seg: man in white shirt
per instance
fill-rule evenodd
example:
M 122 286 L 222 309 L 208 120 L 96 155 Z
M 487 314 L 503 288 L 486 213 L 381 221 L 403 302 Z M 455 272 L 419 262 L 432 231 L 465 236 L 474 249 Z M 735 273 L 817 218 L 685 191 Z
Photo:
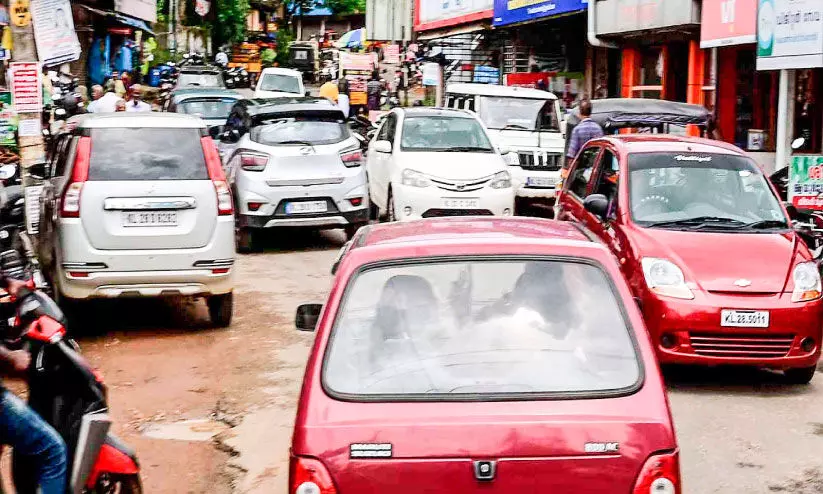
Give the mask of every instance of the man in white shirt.
M 94 102 L 90 103 L 87 109 L 89 113 L 110 113 L 115 112 L 117 99 L 119 99 L 114 92 L 106 92 L 104 95 L 102 86 L 96 85 L 92 87 L 92 91 Z
M 142 87 L 136 84 L 131 87 L 132 98 L 127 104 L 126 112 L 151 112 L 152 110 L 151 105 L 141 100 L 142 91 Z

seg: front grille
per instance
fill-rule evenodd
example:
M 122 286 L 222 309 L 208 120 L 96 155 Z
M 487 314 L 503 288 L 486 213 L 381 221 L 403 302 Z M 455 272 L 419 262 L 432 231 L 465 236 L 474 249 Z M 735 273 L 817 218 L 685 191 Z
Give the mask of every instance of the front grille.
M 548 153 L 537 151 L 533 152 L 529 151 L 519 151 L 518 155 L 520 167 L 527 170 L 536 170 L 555 171 L 560 170 L 562 163 L 562 154 Z
M 482 216 L 489 216 L 493 215 L 492 211 L 480 209 L 440 209 L 435 208 L 425 211 L 422 215 L 423 218 L 453 216 L 469 216 L 473 215 Z
M 794 335 L 786 334 L 736 334 L 714 333 L 694 333 L 690 334 L 691 346 L 696 354 L 705 356 L 731 358 L 778 358 L 785 357 L 791 349 L 794 339 Z
M 486 186 L 490 179 L 489 177 L 470 181 L 451 181 L 443 179 L 429 177 L 430 181 L 436 186 L 441 189 L 453 192 L 471 192 L 479 190 Z

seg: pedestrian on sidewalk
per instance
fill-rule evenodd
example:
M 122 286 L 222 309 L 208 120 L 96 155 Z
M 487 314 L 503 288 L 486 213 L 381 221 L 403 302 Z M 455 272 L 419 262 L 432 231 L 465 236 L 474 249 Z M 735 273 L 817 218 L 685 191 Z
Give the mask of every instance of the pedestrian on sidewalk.
M 367 107 L 369 111 L 376 111 L 380 109 L 380 102 L 383 89 L 383 84 L 380 79 L 379 72 L 376 70 L 372 72 L 372 77 L 367 83 Z
M 591 119 L 592 107 L 591 101 L 587 99 L 583 99 L 578 107 L 579 114 L 582 120 L 574 128 L 571 134 L 564 167 L 564 175 L 568 173 L 568 168 L 570 167 L 580 150 L 589 140 L 604 136 L 604 131 L 598 123 Z

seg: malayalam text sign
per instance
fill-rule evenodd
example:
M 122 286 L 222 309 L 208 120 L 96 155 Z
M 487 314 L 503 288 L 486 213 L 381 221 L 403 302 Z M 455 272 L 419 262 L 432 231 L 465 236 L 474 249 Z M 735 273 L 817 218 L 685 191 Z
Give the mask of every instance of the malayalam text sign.
M 792 157 L 791 167 L 789 171 L 789 182 L 788 199 L 797 209 L 816 210 L 823 210 L 823 155 L 802 155 Z
M 757 70 L 772 70 L 823 67 L 823 0 L 759 0 L 757 23 Z
M 9 72 L 11 81 L 12 97 L 12 105 L 15 111 L 19 113 L 38 113 L 42 111 L 43 104 L 42 91 L 42 75 L 40 64 L 36 62 L 14 62 L 10 64 Z

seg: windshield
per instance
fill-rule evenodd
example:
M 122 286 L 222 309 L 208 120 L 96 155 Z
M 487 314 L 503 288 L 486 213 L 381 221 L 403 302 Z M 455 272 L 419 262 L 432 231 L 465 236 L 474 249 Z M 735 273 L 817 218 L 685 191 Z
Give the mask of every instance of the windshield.
M 640 366 L 629 331 L 608 279 L 599 267 L 572 261 L 510 261 L 473 260 L 418 263 L 366 270 L 351 281 L 338 311 L 323 370 L 325 388 L 334 393 L 365 396 L 394 395 L 424 395 L 436 399 L 459 394 L 574 393 L 588 394 L 629 389 L 640 380 Z
M 184 72 L 179 74 L 177 82 L 177 87 L 224 87 L 224 84 L 221 75 L 216 73 L 188 73 Z
M 311 145 L 334 144 L 347 139 L 350 135 L 349 129 L 342 120 L 301 117 L 297 118 L 282 118 L 265 120 L 253 127 L 250 133 L 251 141 L 266 145 L 294 144 Z
M 631 213 L 634 221 L 643 226 L 670 226 L 733 228 L 756 225 L 776 228 L 787 227 L 787 221 L 779 202 L 756 164 L 749 159 L 741 156 L 716 154 L 665 153 L 637 153 L 629 155 Z
M 427 152 L 448 151 L 483 152 L 493 152 L 493 148 L 482 126 L 474 118 L 439 116 L 413 116 L 405 118 L 401 138 L 401 150 L 406 151 L 423 151 Z
M 207 119 L 226 119 L 228 116 L 232 107 L 237 100 L 229 98 L 214 98 L 212 99 L 188 99 L 178 105 L 178 112 L 182 113 L 198 115 Z
M 481 102 L 479 108 L 479 116 L 489 129 L 499 129 L 535 131 L 539 125 L 541 131 L 560 131 L 554 107 L 553 101 L 549 100 L 530 99 L 507 97 L 481 97 Z
M 268 91 L 283 92 L 301 94 L 299 79 L 291 75 L 277 74 L 264 74 L 259 90 Z

